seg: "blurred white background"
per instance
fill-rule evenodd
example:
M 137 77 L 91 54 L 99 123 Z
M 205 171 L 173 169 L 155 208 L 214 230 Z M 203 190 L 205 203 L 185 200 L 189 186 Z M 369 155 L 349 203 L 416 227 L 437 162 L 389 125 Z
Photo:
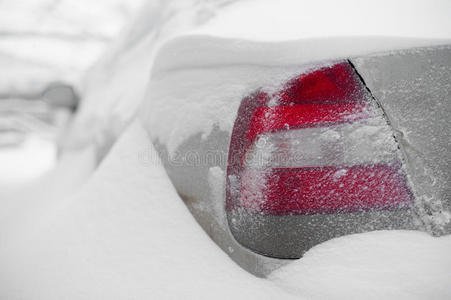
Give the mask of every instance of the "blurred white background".
M 51 84 L 58 82 L 77 87 L 83 75 L 98 58 L 109 44 L 116 39 L 127 23 L 139 10 L 144 0 L 98 0 L 94 1 L 84 0 L 0 0 L 0 100 L 0 184 L 20 183 L 35 178 L 53 166 L 56 161 L 56 139 L 70 118 L 71 110 L 63 105 L 55 106 L 50 104 L 43 92 Z

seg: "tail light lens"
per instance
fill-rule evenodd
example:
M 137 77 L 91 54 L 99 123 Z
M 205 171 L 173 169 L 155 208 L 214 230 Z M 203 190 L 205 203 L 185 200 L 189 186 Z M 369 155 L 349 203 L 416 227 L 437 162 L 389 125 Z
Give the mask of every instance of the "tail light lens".
M 260 91 L 242 101 L 234 127 L 229 151 L 226 206 L 229 211 L 241 210 L 249 213 L 265 215 L 294 215 L 327 214 L 373 210 L 390 210 L 406 208 L 412 203 L 412 195 L 407 184 L 396 141 L 384 115 L 350 64 L 345 61 L 324 66 L 288 81 L 280 91 L 271 94 Z

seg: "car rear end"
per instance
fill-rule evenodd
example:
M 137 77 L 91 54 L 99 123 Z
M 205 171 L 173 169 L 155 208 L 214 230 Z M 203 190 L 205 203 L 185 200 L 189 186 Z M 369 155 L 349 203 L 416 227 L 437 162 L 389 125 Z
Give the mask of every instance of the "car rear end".
M 250 249 L 265 255 L 282 258 L 298 258 L 311 247 L 323 241 L 342 235 L 380 229 L 414 229 L 412 217 L 413 196 L 403 165 L 403 157 L 384 111 L 373 97 L 349 61 L 338 61 L 319 65 L 306 71 L 285 83 L 281 90 L 270 94 L 260 91 L 242 100 L 232 133 L 227 171 L 226 206 L 230 228 L 235 238 Z
M 278 66 L 238 66 L 192 67 L 181 70 L 169 70 L 153 75 L 149 89 L 147 114 L 143 115 L 152 139 L 159 150 L 169 176 L 180 194 L 200 224 L 218 244 L 242 266 L 255 274 L 262 275 L 284 262 L 276 259 L 299 258 L 313 246 L 335 237 L 376 230 L 425 230 L 437 234 L 449 233 L 450 190 L 449 185 L 451 154 L 449 150 L 451 93 L 451 47 L 446 45 L 427 48 L 417 48 L 314 62 L 306 64 Z M 178 89 L 169 89 L 176 84 Z
M 281 36 L 263 41 L 240 32 L 224 33 L 223 28 L 213 21 L 212 31 L 199 31 L 170 40 L 160 49 L 155 60 L 141 117 L 175 187 L 199 223 L 216 243 L 240 265 L 256 275 L 263 276 L 289 259 L 298 258 L 315 245 L 336 237 L 376 230 L 424 230 L 436 235 L 449 234 L 451 193 L 449 189 L 451 156 L 450 146 L 451 72 L 451 40 L 425 37 L 426 32 L 413 37 L 399 28 L 389 36 L 376 35 L 369 27 L 369 36 L 342 35 L 294 38 Z M 254 25 L 249 32 L 257 31 Z

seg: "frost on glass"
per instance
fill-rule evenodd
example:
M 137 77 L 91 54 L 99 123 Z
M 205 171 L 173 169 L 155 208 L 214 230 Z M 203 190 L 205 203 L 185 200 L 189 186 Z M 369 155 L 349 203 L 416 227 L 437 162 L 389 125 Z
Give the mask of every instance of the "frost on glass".
M 265 134 L 259 137 L 256 143 L 252 145 L 246 156 L 245 164 L 250 168 L 260 168 L 275 167 L 282 168 L 328 166 L 336 166 L 345 165 L 387 163 L 396 159 L 397 146 L 392 132 L 383 117 L 379 117 L 354 123 L 336 125 L 328 127 L 320 127 L 297 129 Z

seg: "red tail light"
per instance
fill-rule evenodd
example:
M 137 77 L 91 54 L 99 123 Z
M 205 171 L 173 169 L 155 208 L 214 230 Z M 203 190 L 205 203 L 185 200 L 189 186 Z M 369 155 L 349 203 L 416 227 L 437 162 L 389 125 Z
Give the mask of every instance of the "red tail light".
M 227 210 L 241 209 L 259 214 L 285 215 L 310 214 L 405 208 L 411 204 L 412 197 L 403 172 L 396 142 L 381 109 L 374 103 L 371 96 L 351 66 L 345 62 L 323 67 L 293 79 L 286 83 L 281 91 L 270 95 L 263 92 L 259 92 L 243 100 L 234 127 L 230 146 L 227 185 Z

